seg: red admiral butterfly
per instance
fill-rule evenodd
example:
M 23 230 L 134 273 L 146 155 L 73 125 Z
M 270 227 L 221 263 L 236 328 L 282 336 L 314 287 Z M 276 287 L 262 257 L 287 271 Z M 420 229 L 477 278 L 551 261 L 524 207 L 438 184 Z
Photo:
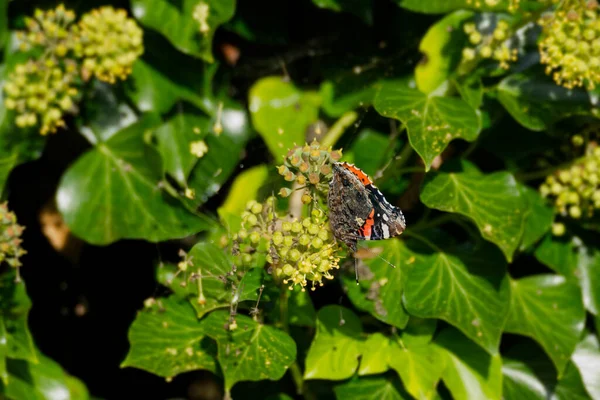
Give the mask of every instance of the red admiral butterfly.
M 374 185 L 372 181 L 363 171 L 351 164 L 343 163 L 333 163 L 333 176 L 329 186 L 328 202 L 330 223 L 334 237 L 343 242 L 354 252 L 357 252 L 357 240 L 379 240 L 386 239 L 400 235 L 406 228 L 405 219 L 400 209 L 391 205 Z M 358 283 L 358 270 L 356 272 Z

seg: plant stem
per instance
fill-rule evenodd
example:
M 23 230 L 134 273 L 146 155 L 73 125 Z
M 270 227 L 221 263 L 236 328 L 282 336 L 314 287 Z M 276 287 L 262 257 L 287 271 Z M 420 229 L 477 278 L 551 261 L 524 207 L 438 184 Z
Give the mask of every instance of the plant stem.
M 357 120 L 358 116 L 357 112 L 353 111 L 348 111 L 341 116 L 331 127 L 327 133 L 321 141 L 321 144 L 326 147 L 333 146 L 339 139 L 347 128 L 351 125 Z

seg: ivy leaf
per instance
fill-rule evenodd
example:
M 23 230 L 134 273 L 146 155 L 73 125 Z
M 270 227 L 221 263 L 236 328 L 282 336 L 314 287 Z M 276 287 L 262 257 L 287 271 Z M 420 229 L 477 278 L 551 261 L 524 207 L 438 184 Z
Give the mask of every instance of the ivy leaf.
M 306 291 L 300 291 L 296 285 L 294 290 L 290 292 L 290 296 L 288 304 L 288 310 L 289 324 L 297 326 L 315 327 L 316 316 L 316 312 L 310 296 Z
M 430 242 L 429 245 L 436 251 L 430 254 L 414 253 L 404 261 L 413 267 L 408 275 L 404 290 L 404 304 L 409 314 L 424 318 L 440 318 L 455 326 L 491 354 L 497 354 L 500 338 L 509 309 L 510 299 L 509 285 L 506 273 L 506 263 L 499 251 L 489 245 L 475 248 L 463 247 L 444 249 Z M 421 238 L 424 242 L 429 240 Z
M 427 95 L 415 89 L 408 88 L 405 84 L 397 82 L 383 82 L 380 89 L 375 98 L 374 107 L 383 116 L 401 121 L 406 127 L 410 144 L 423 160 L 428 171 L 435 157 L 442 153 L 450 141 L 456 138 L 472 141 L 476 139 L 481 128 L 479 118 L 473 109 L 460 98 L 442 97 L 433 94 Z
M 2 2 L 0 5 L 0 50 L 4 49 L 4 45 L 10 34 L 9 30 L 8 9 L 8 2 Z
M 219 26 L 232 18 L 235 11 L 235 0 L 186 0 L 176 3 L 165 0 L 133 0 L 131 5 L 134 16 L 144 25 L 161 33 L 178 49 L 183 52 L 212 63 L 214 59 L 212 53 L 212 42 L 215 32 Z
M 232 297 L 237 297 L 237 301 L 257 300 L 257 292 L 262 282 L 262 270 L 258 268 L 237 272 L 243 274 L 240 285 L 233 294 L 233 289 L 227 278 L 232 269 L 233 263 L 224 253 L 222 249 L 213 244 L 206 242 L 199 242 L 187 253 L 187 258 L 191 263 L 184 274 L 177 267 L 170 265 L 164 265 L 158 271 L 158 278 L 159 282 L 170 288 L 180 297 L 189 299 L 197 313 L 197 317 L 201 317 L 211 311 L 218 308 L 229 307 L 233 301 Z
M 236 315 L 237 328 L 232 331 L 226 330 L 224 326 L 228 322 L 230 315 L 228 311 L 216 311 L 211 313 L 204 319 L 202 324 L 209 336 L 217 341 L 218 349 L 218 359 L 225 381 L 225 390 L 230 390 L 235 383 L 242 381 L 257 381 L 266 379 L 275 380 L 281 379 L 287 369 L 296 359 L 296 345 L 293 339 L 286 333 L 270 326 L 260 324 L 250 318 L 243 315 Z
M 388 159 L 389 155 L 390 137 L 368 128 L 361 131 L 353 141 L 351 148 L 347 151 L 344 149 L 342 160 L 348 162 L 359 165 L 364 172 L 370 176 L 374 176 L 377 171 L 384 166 Z
M 207 228 L 209 224 L 208 218 L 191 213 L 179 201 L 167 193 L 163 188 L 163 174 L 158 153 L 144 142 L 146 131 L 156 125 L 157 118 L 149 116 L 111 136 L 106 142 L 100 143 L 79 158 L 62 177 L 56 196 L 58 207 L 70 229 L 77 235 L 92 244 L 105 245 L 124 238 L 137 238 L 155 242 L 170 239 L 184 237 Z
M 395 0 L 398 4 L 400 6 L 412 11 L 430 14 L 442 14 L 461 9 L 471 9 L 481 11 L 503 11 L 507 9 L 508 3 L 507 1 L 503 0 L 494 5 L 487 5 L 486 2 L 476 3 L 471 0 L 430 0 L 426 1 L 412 0 Z
M 366 260 L 365 266 L 359 270 L 360 276 L 359 282 L 360 286 L 356 285 L 354 274 L 342 276 L 344 287 L 352 303 L 360 309 L 368 312 L 376 318 L 401 329 L 405 327 L 408 321 L 408 315 L 402 306 L 402 293 L 406 279 L 406 275 L 410 267 L 407 262 L 413 254 L 405 246 L 403 242 L 397 239 L 391 239 L 377 244 L 377 248 L 383 248 L 382 255 L 385 259 L 377 258 Z
M 86 400 L 90 398 L 89 394 L 85 386 L 81 381 L 65 372 L 60 365 L 51 359 L 45 356 L 36 350 L 36 362 L 30 362 L 23 360 L 10 359 L 8 363 L 8 371 L 10 375 L 9 383 L 5 386 L 0 382 L 0 394 L 6 395 L 9 399 L 30 400 L 40 400 L 62 398 L 69 399 Z
M 358 17 L 366 24 L 371 25 L 373 21 L 372 8 L 372 3 L 368 0 L 312 0 L 316 7 L 328 9 L 339 12 L 344 11 L 351 13 Z
M 387 337 L 380 333 L 375 333 L 368 336 L 367 340 L 361 345 L 361 349 L 362 355 L 358 372 L 359 376 L 371 375 L 385 373 L 388 369 L 388 357 L 390 357 L 390 341 Z
M 356 315 L 351 311 L 340 306 L 330 305 L 320 309 L 317 314 L 317 325 L 315 337 L 312 342 L 305 361 L 305 370 L 304 375 L 305 379 L 319 379 L 340 380 L 350 378 L 358 368 L 361 342 L 360 335 L 362 331 L 362 324 Z
M 544 400 L 548 399 L 552 397 L 552 388 L 556 386 L 556 372 L 551 362 L 548 357 L 536 343 L 528 339 L 524 339 L 511 348 L 504 356 L 502 365 L 503 381 L 503 390 L 502 394 L 505 399 L 521 399 Z
M 585 314 L 579 289 L 575 284 L 567 281 L 564 277 L 557 275 L 539 275 L 511 281 L 511 306 L 509 315 L 504 331 L 525 335 L 539 342 L 553 362 L 560 376 L 563 372 L 571 354 L 574 350 L 584 326 Z
M 488 354 L 472 342 L 456 329 L 446 328 L 436 337 L 435 342 L 446 357 L 446 365 L 441 378 L 455 399 L 502 399 L 502 360 L 499 354 L 493 355 Z
M 372 377 L 368 378 L 361 378 L 357 380 L 353 380 L 345 384 L 336 386 L 334 389 L 337 400 L 408 400 L 412 398 L 404 389 L 401 382 L 397 379 L 388 379 L 384 377 Z
M 584 305 L 589 311 L 595 315 L 600 314 L 600 249 L 594 246 L 591 241 L 586 242 L 581 238 L 576 236 L 570 237 L 558 237 L 548 234 L 536 249 L 534 254 L 538 261 L 564 276 L 570 280 L 579 282 Z
M 553 209 L 547 205 L 545 201 L 539 193 L 535 190 L 525 186 L 522 186 L 522 192 L 528 204 L 525 219 L 525 223 L 522 237 L 520 247 L 521 250 L 525 250 L 537 242 L 551 228 L 554 217 Z
M 171 175 L 181 187 L 187 187 L 187 179 L 193 168 L 199 158 L 191 153 L 191 143 L 202 140 L 208 134 L 210 127 L 210 120 L 204 116 L 187 113 L 177 113 L 171 118 L 156 129 L 155 134 L 158 144 L 158 150 L 161 154 L 164 164 L 165 171 Z
M 525 73 L 514 74 L 503 79 L 497 87 L 497 97 L 500 102 L 518 123 L 530 130 L 537 131 L 544 131 L 556 122 L 571 115 L 581 114 L 586 115 L 591 114 L 595 106 L 590 94 L 583 88 L 568 89 L 558 85 L 538 70 Z
M 130 350 L 120 367 L 133 367 L 142 369 L 162 377 L 171 378 L 183 372 L 203 369 L 216 373 L 217 369 L 215 357 L 217 351 L 205 339 L 206 333 L 188 301 L 172 297 L 158 299 L 156 305 L 139 312 L 129 330 Z
M 518 247 L 525 224 L 527 204 L 518 183 L 512 175 L 506 172 L 498 172 L 486 175 L 470 170 L 462 172 L 442 172 L 434 174 L 430 174 L 423 184 L 420 196 L 422 202 L 428 207 L 450 212 L 459 213 L 472 219 L 479 229 L 483 237 L 497 245 L 502 251 L 508 261 L 512 261 L 513 254 Z
M 598 372 L 600 371 L 600 345 L 597 337 L 592 334 L 588 334 L 576 347 L 574 352 L 571 357 L 572 362 L 579 371 L 584 385 L 588 393 L 592 399 L 600 399 L 600 376 Z
M 554 397 L 561 400 L 589 400 L 590 397 L 585 388 L 580 374 L 577 368 L 571 363 L 567 363 L 565 370 L 554 389 Z
M 28 328 L 27 322 L 29 311 L 31 307 L 31 302 L 26 292 L 25 285 L 23 282 L 15 283 L 15 271 L 12 269 L 0 275 L 0 378 L 4 383 L 8 383 L 7 359 L 19 359 L 33 362 L 37 362 L 36 352 L 31 335 Z
M 421 40 L 419 47 L 419 51 L 424 55 L 422 60 L 415 68 L 415 80 L 420 91 L 424 93 L 431 93 L 446 81 L 454 71 L 461 60 L 461 51 L 448 51 L 449 47 L 459 49 L 465 46 L 466 37 L 461 28 L 464 22 L 473 17 L 474 13 L 469 11 L 462 10 L 458 10 L 447 15 L 430 27 Z
M 253 125 L 265 142 L 271 153 L 279 163 L 287 151 L 295 145 L 302 145 L 305 141 L 305 133 L 308 126 L 317 120 L 321 99 L 317 92 L 302 92 L 291 83 L 285 81 L 280 77 L 267 77 L 257 81 L 249 90 L 249 107 Z
M 259 190 L 265 182 L 268 176 L 268 167 L 263 164 L 247 169 L 238 174 L 232 184 L 227 197 L 218 211 L 225 211 L 231 214 L 241 214 L 245 209 L 248 202 L 257 199 Z M 230 231 L 236 231 L 231 226 Z
M 469 104 L 472 108 L 476 110 L 480 108 L 483 102 L 484 88 L 480 77 L 476 76 L 470 76 L 466 77 L 462 77 L 451 80 L 463 100 Z

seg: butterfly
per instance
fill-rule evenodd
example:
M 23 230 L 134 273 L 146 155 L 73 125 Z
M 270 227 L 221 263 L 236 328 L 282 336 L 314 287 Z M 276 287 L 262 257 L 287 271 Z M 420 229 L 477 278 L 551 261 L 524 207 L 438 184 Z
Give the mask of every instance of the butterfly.
M 402 234 L 406 227 L 406 222 L 402 211 L 389 203 L 367 175 L 363 171 L 351 164 L 344 162 L 333 164 L 333 175 L 329 185 L 328 202 L 330 223 L 333 235 L 338 240 L 346 244 L 352 252 L 357 252 L 357 244 L 359 240 L 381 240 L 391 238 Z M 356 268 L 356 278 L 358 283 L 358 272 Z

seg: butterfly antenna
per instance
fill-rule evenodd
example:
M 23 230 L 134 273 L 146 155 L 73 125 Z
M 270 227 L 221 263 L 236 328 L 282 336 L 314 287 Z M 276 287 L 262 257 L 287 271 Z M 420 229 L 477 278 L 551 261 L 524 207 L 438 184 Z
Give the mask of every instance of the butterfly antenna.
M 382 260 L 389 265 L 394 268 L 396 268 L 396 264 L 395 266 L 394 264 L 390 262 L 386 259 L 379 255 L 377 255 L 378 258 Z

